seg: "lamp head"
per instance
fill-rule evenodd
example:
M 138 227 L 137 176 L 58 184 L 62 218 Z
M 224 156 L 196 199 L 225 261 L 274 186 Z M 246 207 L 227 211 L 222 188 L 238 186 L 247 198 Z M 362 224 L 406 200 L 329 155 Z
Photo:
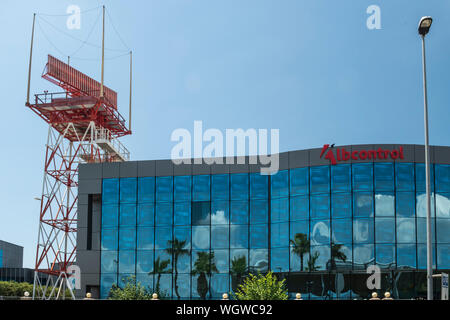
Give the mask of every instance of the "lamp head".
M 419 23 L 418 32 L 420 35 L 424 36 L 428 33 L 432 23 L 432 19 L 430 16 L 426 16 L 421 18 Z

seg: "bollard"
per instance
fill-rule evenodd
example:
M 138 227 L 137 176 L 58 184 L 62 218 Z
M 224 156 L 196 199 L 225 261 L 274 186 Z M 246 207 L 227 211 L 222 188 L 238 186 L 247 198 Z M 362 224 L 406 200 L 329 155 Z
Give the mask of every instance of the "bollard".
M 372 293 L 372 298 L 368 299 L 371 300 L 380 300 L 380 298 L 378 298 L 378 294 L 375 292 Z
M 390 292 L 385 292 L 384 297 L 382 300 L 393 300 L 393 298 L 391 296 Z
M 160 300 L 158 298 L 158 294 L 157 293 L 153 293 L 152 296 L 151 300 Z
M 20 298 L 20 300 L 31 300 L 32 298 L 32 296 L 31 298 L 29 292 L 25 291 L 23 297 Z
M 300 293 L 297 293 L 295 297 L 295 300 L 303 300 Z
M 93 300 L 92 297 L 91 293 L 89 292 L 85 294 L 87 295 L 86 296 L 83 300 Z
M 223 293 L 222 298 L 222 300 L 229 300 L 229 297 L 227 293 Z

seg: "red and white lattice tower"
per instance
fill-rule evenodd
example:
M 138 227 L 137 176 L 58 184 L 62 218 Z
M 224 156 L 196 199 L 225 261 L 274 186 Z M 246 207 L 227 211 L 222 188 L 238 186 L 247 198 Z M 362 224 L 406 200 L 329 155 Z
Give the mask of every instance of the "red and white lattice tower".
M 47 63 L 42 77 L 61 88 L 63 92 L 37 94 L 33 100 L 25 104 L 49 125 L 48 136 L 46 147 L 42 195 L 40 199 L 40 213 L 33 296 L 34 299 L 64 298 L 67 288 L 71 293 L 74 298 L 70 277 L 76 263 L 77 201 L 78 182 L 77 177 L 79 163 L 125 161 L 129 160 L 129 151 L 116 139 L 132 132 L 126 127 L 125 121 L 118 111 L 117 104 L 117 93 L 65 63 L 49 55 Z M 47 280 L 42 280 L 42 273 L 47 275 Z

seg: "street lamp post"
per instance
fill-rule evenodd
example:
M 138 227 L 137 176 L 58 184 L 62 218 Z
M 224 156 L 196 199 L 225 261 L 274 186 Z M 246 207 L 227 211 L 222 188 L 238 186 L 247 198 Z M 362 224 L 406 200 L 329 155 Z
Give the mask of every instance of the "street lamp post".
M 422 39 L 422 55 L 423 77 L 424 103 L 424 114 L 425 136 L 425 158 L 426 180 L 426 191 L 427 213 L 426 219 L 427 235 L 427 300 L 433 300 L 433 283 L 432 272 L 433 274 L 432 265 L 432 247 L 431 212 L 430 185 L 430 162 L 429 145 L 428 122 L 428 112 L 427 89 L 426 69 L 425 46 L 425 35 L 428 33 L 432 23 L 432 18 L 428 16 L 426 17 L 422 17 L 419 23 L 418 31 Z

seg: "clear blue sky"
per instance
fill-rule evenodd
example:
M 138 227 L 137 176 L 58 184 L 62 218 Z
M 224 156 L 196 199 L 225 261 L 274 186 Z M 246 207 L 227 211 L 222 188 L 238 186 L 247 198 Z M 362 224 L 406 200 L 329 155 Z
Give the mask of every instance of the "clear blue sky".
M 123 39 L 134 52 L 134 112 L 133 135 L 123 140 L 132 153 L 132 160 L 169 158 L 171 149 L 170 133 L 180 127 L 192 130 L 194 120 L 203 120 L 204 128 L 280 128 L 280 151 L 319 147 L 326 143 L 346 144 L 375 143 L 423 143 L 423 105 L 421 67 L 421 42 L 416 30 L 420 16 L 431 15 L 435 19 L 427 41 L 430 118 L 430 143 L 437 145 L 449 145 L 450 95 L 450 1 L 364 0 L 217 0 L 85 1 L 75 0 L 32 1 L 2 0 L 0 11 L 0 27 L 2 74 L 0 78 L 3 136 L 0 164 L 0 239 L 25 246 L 25 267 L 33 267 L 38 226 L 39 203 L 32 198 L 41 194 L 47 125 L 25 107 L 29 47 L 32 13 L 65 14 L 68 5 L 77 4 L 83 10 L 94 8 L 104 3 Z M 36 41 L 33 64 L 32 93 L 59 90 L 40 78 L 48 52 L 60 58 L 78 49 L 80 43 L 54 29 L 38 17 L 42 30 L 36 25 Z M 106 62 L 105 83 L 119 92 L 120 111 L 128 116 L 128 61 L 126 56 Z M 66 17 L 41 16 L 46 20 L 72 37 L 85 39 L 93 29 L 89 42 L 100 43 L 100 22 L 94 26 L 99 10 L 82 13 L 80 30 L 66 30 Z M 98 48 L 86 45 L 71 59 L 71 64 L 90 75 L 99 78 L 100 68 L 99 61 L 79 60 L 75 57 L 97 59 L 101 56 Z M 373 3 L 381 8 L 381 30 L 368 30 L 366 26 L 366 8 Z M 126 49 L 107 20 L 106 48 Z M 116 56 L 120 52 L 106 51 L 107 58 Z M 43 33 L 57 46 L 59 52 L 47 41 Z

